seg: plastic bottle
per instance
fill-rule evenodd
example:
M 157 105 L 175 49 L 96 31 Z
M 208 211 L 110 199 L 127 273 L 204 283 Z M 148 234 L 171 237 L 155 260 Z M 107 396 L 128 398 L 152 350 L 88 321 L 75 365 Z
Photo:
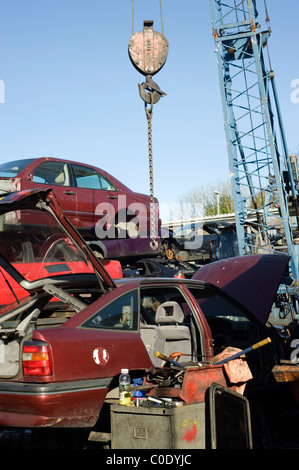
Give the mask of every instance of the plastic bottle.
M 131 381 L 130 375 L 129 374 L 128 369 L 121 369 L 121 373 L 119 377 L 119 405 L 130 405 L 131 403 L 131 395 L 129 389 Z

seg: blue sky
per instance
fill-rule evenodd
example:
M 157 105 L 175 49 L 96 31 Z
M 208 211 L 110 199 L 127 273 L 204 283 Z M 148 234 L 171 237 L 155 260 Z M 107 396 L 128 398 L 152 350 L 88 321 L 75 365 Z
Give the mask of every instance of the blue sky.
M 143 104 L 136 85 L 145 79 L 132 65 L 128 56 L 128 43 L 132 33 L 131 0 L 102 1 L 98 0 L 11 0 L 2 3 L 0 25 L 0 79 L 5 83 L 5 102 L 0 104 L 0 162 L 28 157 L 53 156 L 84 162 L 103 168 L 121 180 L 135 191 L 149 193 L 147 125 Z M 214 184 L 228 177 L 228 163 L 223 125 L 222 109 L 208 0 L 162 0 L 164 31 L 170 45 L 167 63 L 153 79 L 167 95 L 154 106 L 153 129 L 154 188 L 160 203 L 173 204 L 184 194 L 201 185 Z M 298 28 L 299 0 L 267 1 L 272 30 L 269 46 L 289 149 L 293 152 L 299 150 L 299 103 L 291 102 L 291 81 L 299 79 Z M 143 20 L 154 19 L 154 29 L 161 32 L 160 0 L 134 0 L 134 33 L 143 29 Z M 260 16 L 264 21 L 264 0 L 258 0 Z

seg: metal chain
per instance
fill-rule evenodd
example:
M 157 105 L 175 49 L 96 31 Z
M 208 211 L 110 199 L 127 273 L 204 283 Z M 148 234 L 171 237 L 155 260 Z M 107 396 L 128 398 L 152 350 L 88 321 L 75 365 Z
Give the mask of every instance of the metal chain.
M 147 86 L 139 85 L 139 92 L 142 98 L 145 102 L 145 110 L 148 123 L 148 141 L 149 163 L 149 173 L 150 195 L 150 246 L 152 250 L 156 250 L 158 248 L 156 224 L 156 212 L 154 194 L 153 171 L 152 137 L 152 124 L 153 104 L 159 100 L 161 96 L 165 95 L 155 83 L 151 79 L 150 74 L 147 78 Z M 161 20 L 162 34 L 164 37 L 164 31 L 162 7 L 162 0 L 160 0 L 160 8 Z M 134 0 L 132 0 L 132 37 L 134 34 Z M 145 93 L 145 89 L 147 89 L 150 88 L 149 93 Z M 147 104 L 151 105 L 148 109 Z M 148 96 L 150 97 L 150 101 L 148 100 Z
M 150 194 L 150 236 L 151 240 L 150 245 L 151 249 L 155 250 L 158 248 L 158 244 L 156 240 L 156 224 L 155 209 L 154 194 L 153 171 L 153 163 L 152 140 L 152 126 L 153 104 L 153 100 L 152 93 L 150 93 L 151 99 L 151 104 L 150 108 L 147 107 L 147 103 L 145 103 L 145 111 L 148 123 L 148 141 L 149 163 L 149 172 Z

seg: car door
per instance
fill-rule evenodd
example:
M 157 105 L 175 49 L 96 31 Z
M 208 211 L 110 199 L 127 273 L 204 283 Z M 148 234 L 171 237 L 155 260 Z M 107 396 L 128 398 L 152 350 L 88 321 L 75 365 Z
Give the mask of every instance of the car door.
M 149 355 L 156 366 L 161 367 L 164 361 L 156 360 L 155 355 L 156 349 L 163 354 L 168 355 L 175 352 L 183 352 L 181 348 L 186 349 L 187 329 L 189 336 L 190 350 L 187 355 L 183 353 L 183 362 L 190 361 L 194 357 L 205 355 L 208 350 L 208 346 L 205 341 L 207 337 L 204 331 L 203 326 L 199 319 L 197 312 L 190 298 L 190 294 L 188 288 L 177 284 L 164 282 L 155 282 L 151 285 L 143 285 L 140 294 L 140 314 L 141 318 L 140 329 L 141 336 L 147 349 Z M 173 303 L 177 304 L 183 314 L 183 318 L 178 322 L 171 322 L 172 312 L 167 313 L 168 318 L 163 320 L 163 324 L 158 310 Z M 183 344 L 177 336 L 180 328 L 184 328 L 184 339 Z M 166 325 L 168 339 L 162 331 Z
M 32 188 L 32 183 L 34 183 L 34 187 L 49 187 L 53 190 L 65 215 L 72 221 L 76 214 L 77 209 L 76 206 L 76 194 L 71 185 L 71 177 L 68 164 L 66 162 L 62 161 L 47 160 L 38 165 L 32 172 L 32 182 L 30 182 L 30 188 Z M 25 178 L 22 184 L 22 189 L 26 189 L 26 180 Z
M 190 343 L 196 344 L 196 353 L 201 354 L 205 344 L 202 330 L 196 319 L 195 313 L 191 304 L 188 299 L 188 291 L 180 289 L 177 285 L 170 286 L 166 283 L 142 284 L 141 289 L 131 288 L 126 284 L 118 287 L 116 291 L 109 293 L 97 302 L 96 311 L 85 320 L 78 328 L 70 329 L 70 340 L 76 344 L 76 349 L 73 353 L 74 364 L 80 369 L 85 367 L 86 374 L 96 376 L 104 374 L 109 377 L 117 375 L 123 367 L 133 370 L 150 368 L 155 362 L 155 351 L 162 347 L 161 335 L 156 336 L 158 326 L 155 319 L 156 312 L 160 305 L 170 302 L 176 302 L 184 313 L 183 328 L 190 329 Z M 172 340 L 174 351 L 180 351 L 180 344 Z M 76 317 L 65 325 L 70 327 L 73 322 L 77 324 Z M 170 327 L 173 331 L 178 330 L 178 326 L 174 324 Z M 89 360 L 93 358 L 94 364 Z M 186 360 L 191 360 L 188 356 Z M 160 349 L 163 354 L 165 351 Z
M 73 176 L 77 201 L 77 213 L 76 226 L 87 229 L 91 229 L 94 230 L 97 223 L 105 215 L 105 224 L 108 223 L 108 227 L 103 225 L 102 229 L 104 235 L 117 210 L 117 193 L 116 189 L 106 178 L 93 168 L 79 164 L 71 164 L 71 168 Z M 103 238 L 105 237 L 98 234 L 99 238 Z
M 84 321 L 78 323 L 78 316 L 68 321 L 64 332 L 64 343 L 72 354 L 72 361 L 68 364 L 67 375 L 73 379 L 82 378 L 81 372 L 84 371 L 84 378 L 94 378 L 104 377 L 111 378 L 117 376 L 122 368 L 134 369 L 151 368 L 152 364 L 140 337 L 139 328 L 139 295 L 138 288 L 123 286 L 106 295 L 88 309 L 92 311 Z M 58 355 L 56 361 L 57 367 L 56 371 L 57 377 L 63 376 L 66 372 L 62 364 L 61 368 Z M 50 330 L 45 337 L 53 346 L 54 354 L 61 349 L 59 344 L 53 344 L 53 338 L 49 339 Z M 55 341 L 61 342 L 55 335 Z

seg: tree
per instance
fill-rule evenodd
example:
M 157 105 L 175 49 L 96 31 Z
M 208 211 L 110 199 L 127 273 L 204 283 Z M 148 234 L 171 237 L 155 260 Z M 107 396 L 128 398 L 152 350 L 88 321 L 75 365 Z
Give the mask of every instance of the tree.
M 233 201 L 230 180 L 221 180 L 216 184 L 202 185 L 197 188 L 195 188 L 178 198 L 178 210 L 182 213 L 180 214 L 175 214 L 176 218 L 187 218 L 207 216 L 215 216 L 218 212 L 218 197 L 219 199 L 219 214 L 225 214 L 234 212 Z M 184 217 L 181 216 L 183 212 Z

